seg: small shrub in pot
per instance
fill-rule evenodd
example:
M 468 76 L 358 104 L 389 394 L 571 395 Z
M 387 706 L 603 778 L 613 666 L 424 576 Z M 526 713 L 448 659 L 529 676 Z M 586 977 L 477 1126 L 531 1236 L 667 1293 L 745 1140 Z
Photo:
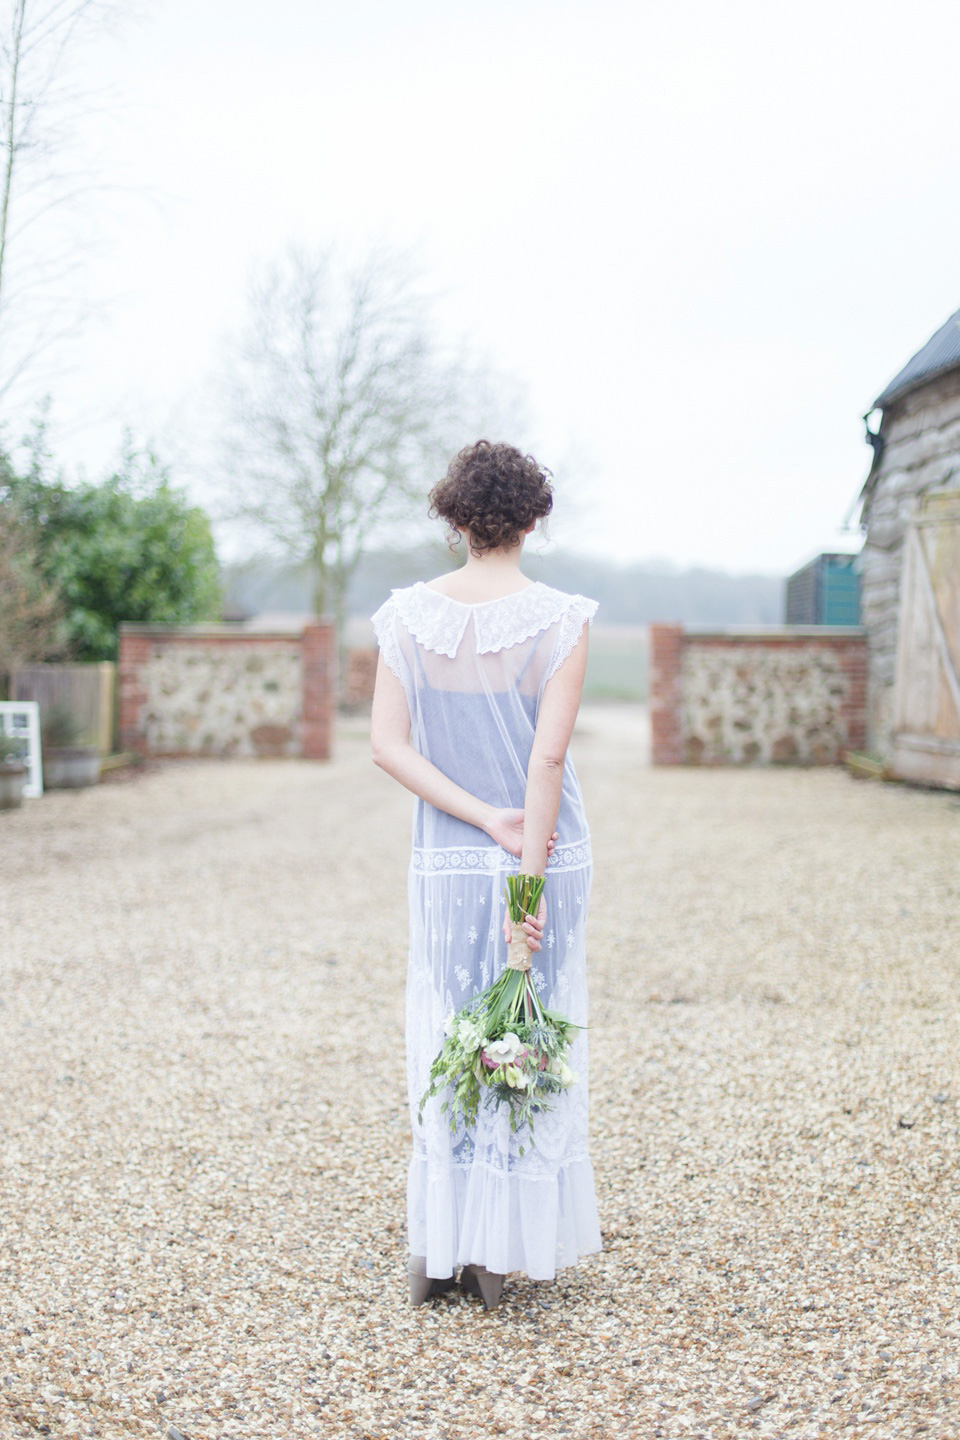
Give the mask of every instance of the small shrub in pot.
M 78 788 L 98 783 L 100 776 L 100 755 L 97 747 L 79 743 L 82 737 L 82 728 L 73 712 L 64 704 L 53 706 L 41 722 L 41 741 L 44 789 Z
M 19 738 L 0 733 L 0 810 L 17 808 L 22 804 L 23 788 L 27 774 L 24 742 Z

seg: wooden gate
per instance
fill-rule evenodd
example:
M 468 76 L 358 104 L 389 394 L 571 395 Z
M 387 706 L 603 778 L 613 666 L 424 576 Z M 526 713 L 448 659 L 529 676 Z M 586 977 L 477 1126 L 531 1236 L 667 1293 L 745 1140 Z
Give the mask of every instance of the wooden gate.
M 894 707 L 894 734 L 891 767 L 896 777 L 960 790 L 960 490 L 930 492 L 920 498 L 907 537 L 902 578 Z

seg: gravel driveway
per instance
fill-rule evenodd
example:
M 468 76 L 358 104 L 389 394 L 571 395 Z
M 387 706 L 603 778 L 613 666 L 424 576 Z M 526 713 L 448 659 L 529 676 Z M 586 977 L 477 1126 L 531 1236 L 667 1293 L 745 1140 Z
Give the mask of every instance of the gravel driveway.
M 81 794 L 57 794 L 0 817 L 0 1138 L 0 1436 L 254 1440 L 314 1436 L 453 1440 L 490 1435 L 683 1437 L 960 1436 L 960 1221 L 957 998 L 960 985 L 960 801 L 945 795 L 854 781 L 838 771 L 649 771 L 638 716 L 628 710 L 586 712 L 574 747 L 593 824 L 597 869 L 591 925 L 593 1132 L 605 1253 L 551 1284 L 511 1279 L 497 1313 L 455 1293 L 415 1311 L 405 1301 L 404 1190 L 407 1149 L 402 1034 L 409 799 L 369 764 L 361 725 L 342 734 L 335 763 L 176 763 Z

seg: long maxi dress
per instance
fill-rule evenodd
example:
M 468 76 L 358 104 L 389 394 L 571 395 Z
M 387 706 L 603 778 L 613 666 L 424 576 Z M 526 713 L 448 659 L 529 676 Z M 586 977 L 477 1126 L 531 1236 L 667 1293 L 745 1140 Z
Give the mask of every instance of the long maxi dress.
M 601 1248 L 592 1166 L 588 1154 L 587 1034 L 580 1031 L 569 1062 L 580 1078 L 536 1119 L 534 1136 L 511 1133 L 507 1108 L 482 1105 L 475 1126 L 452 1131 L 437 1097 L 417 1116 L 432 1062 L 444 1040 L 444 1020 L 500 975 L 507 959 L 503 933 L 505 879 L 520 863 L 477 828 L 417 799 L 409 882 L 409 962 L 407 986 L 407 1079 L 413 1143 L 408 1182 L 408 1235 L 411 1255 L 426 1257 L 426 1275 L 447 1278 L 458 1264 L 475 1263 L 499 1274 L 522 1270 L 533 1279 L 551 1279 L 559 1268 Z M 543 688 L 568 657 L 597 608 L 596 602 L 534 582 L 519 592 L 485 603 L 465 605 L 422 583 L 395 591 L 373 618 L 384 661 L 404 685 L 414 747 L 463 789 L 497 807 L 523 807 L 528 765 Z M 545 1003 L 586 1026 L 585 931 L 592 871 L 590 839 L 577 778 L 569 756 L 564 770 L 556 849 L 547 868 L 544 946 L 534 957 L 534 980 Z

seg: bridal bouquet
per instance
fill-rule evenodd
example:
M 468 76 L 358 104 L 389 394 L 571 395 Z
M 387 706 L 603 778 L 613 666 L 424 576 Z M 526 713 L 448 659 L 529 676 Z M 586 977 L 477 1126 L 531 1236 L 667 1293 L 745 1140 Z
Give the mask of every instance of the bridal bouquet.
M 500 977 L 445 1022 L 446 1041 L 431 1066 L 430 1083 L 418 1107 L 420 1122 L 426 1102 L 450 1086 L 454 1092 L 441 1104 L 441 1112 L 449 1111 L 452 1130 L 461 1118 L 469 1126 L 476 1122 L 480 1101 L 509 1107 L 512 1131 L 527 1124 L 532 1137 L 535 1115 L 549 1107 L 549 1098 L 572 1085 L 578 1079 L 567 1063 L 571 1045 L 578 1028 L 562 1016 L 543 1007 L 531 977 L 531 954 L 520 927 L 527 916 L 536 916 L 544 885 L 544 878 L 518 875 L 507 878 L 507 902 L 512 931 L 507 967 Z

